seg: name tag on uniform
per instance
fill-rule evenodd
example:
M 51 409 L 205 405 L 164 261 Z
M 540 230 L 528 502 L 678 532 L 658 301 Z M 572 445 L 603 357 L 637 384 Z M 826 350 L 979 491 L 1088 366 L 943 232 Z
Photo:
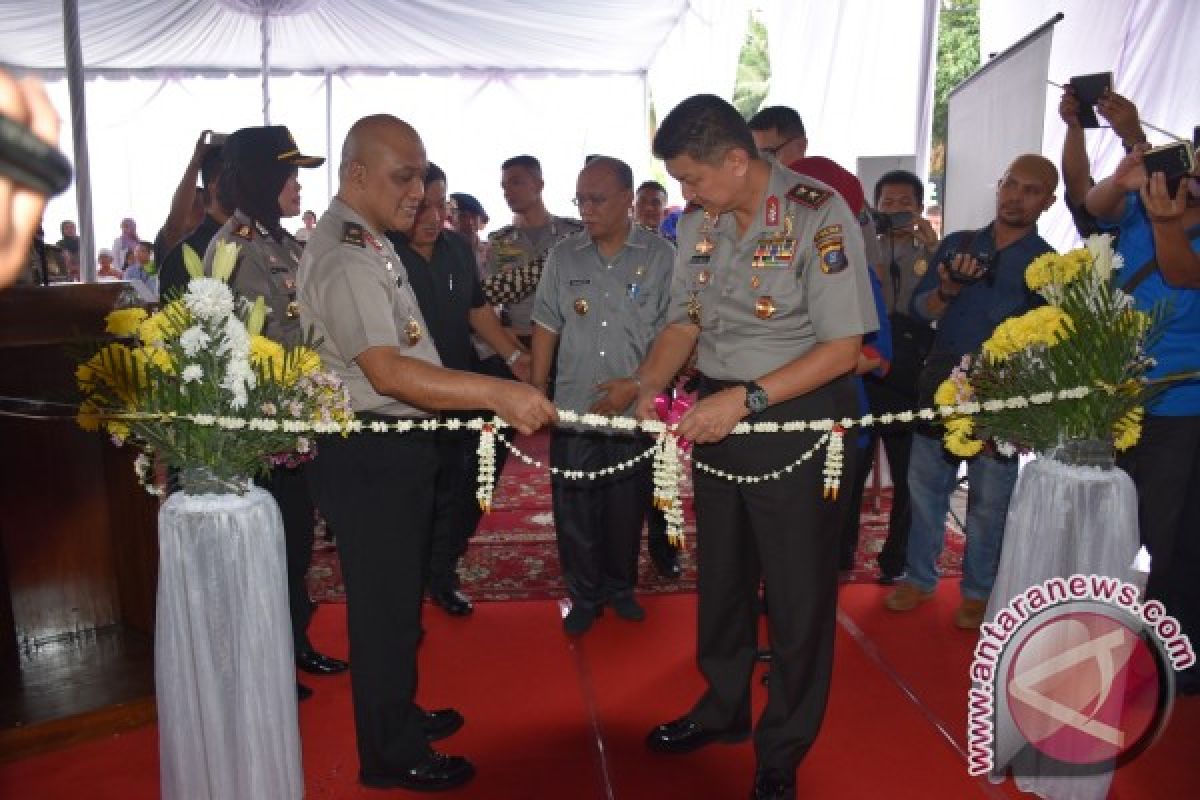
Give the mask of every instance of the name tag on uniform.
M 575 286 L 588 285 L 591 283 L 590 279 L 571 279 L 568 284 L 573 287 Z

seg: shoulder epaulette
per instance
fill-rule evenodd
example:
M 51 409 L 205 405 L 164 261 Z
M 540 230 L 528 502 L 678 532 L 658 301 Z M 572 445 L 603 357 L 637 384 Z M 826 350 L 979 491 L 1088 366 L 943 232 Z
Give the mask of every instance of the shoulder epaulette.
M 343 231 L 341 243 L 348 244 L 362 248 L 365 247 L 364 229 L 361 224 L 351 221 L 345 221 L 343 225 Z
M 818 188 L 804 183 L 798 183 L 787 193 L 787 197 L 802 205 L 811 209 L 818 209 L 826 203 L 833 194 L 831 190 Z
M 248 224 L 242 223 L 233 228 L 232 233 L 234 236 L 247 241 L 253 240 L 254 236 L 254 228 Z

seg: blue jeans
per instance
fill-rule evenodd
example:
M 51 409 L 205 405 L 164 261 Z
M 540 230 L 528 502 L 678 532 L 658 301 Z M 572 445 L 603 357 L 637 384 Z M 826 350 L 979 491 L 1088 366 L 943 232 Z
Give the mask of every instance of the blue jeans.
M 941 439 L 919 433 L 914 435 L 908 477 L 912 511 L 912 521 L 907 550 L 906 579 L 923 591 L 933 591 L 938 579 L 936 564 L 944 544 L 946 518 L 950 497 L 957 484 L 957 473 L 961 460 L 944 449 Z M 961 591 L 964 598 L 985 600 L 990 593 L 998 567 L 1008 506 L 1018 473 L 1018 460 L 982 454 L 967 460 L 969 485 L 965 551 Z

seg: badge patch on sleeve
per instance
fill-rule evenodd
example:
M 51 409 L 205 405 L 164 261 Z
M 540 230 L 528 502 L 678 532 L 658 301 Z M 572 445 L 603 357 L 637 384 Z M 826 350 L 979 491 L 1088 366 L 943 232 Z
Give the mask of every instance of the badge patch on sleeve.
M 833 194 L 830 190 L 821 189 L 801 183 L 794 186 L 787 194 L 788 198 L 808 208 L 816 210 L 822 207 Z
M 843 271 L 848 265 L 848 260 L 844 250 L 842 237 L 829 237 L 817 245 L 820 259 L 820 268 L 824 274 L 834 274 Z
M 359 247 L 365 247 L 364 234 L 364 229 L 360 224 L 350 221 L 346 221 L 343 226 L 343 235 L 340 243 L 348 244 Z

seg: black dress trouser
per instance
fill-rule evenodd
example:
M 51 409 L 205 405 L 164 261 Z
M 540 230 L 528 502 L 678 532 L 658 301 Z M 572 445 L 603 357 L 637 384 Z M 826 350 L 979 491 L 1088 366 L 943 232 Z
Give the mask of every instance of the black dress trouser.
M 575 604 L 596 608 L 613 599 L 632 596 L 637 581 L 637 559 L 643 522 L 653 491 L 651 460 L 646 458 L 629 469 L 593 480 L 572 480 L 552 475 L 552 501 L 561 566 L 569 595 Z M 554 430 L 550 441 L 550 461 L 557 469 L 598 470 L 630 459 L 652 446 L 652 441 L 643 435 Z
M 287 568 L 289 607 L 295 655 L 300 656 L 312 649 L 307 634 L 312 614 L 311 599 L 307 589 L 306 576 L 311 564 L 314 539 L 314 504 L 306 476 L 307 464 L 291 468 L 276 466 L 262 479 L 256 481 L 273 496 L 281 512 L 285 535 L 285 548 Z
M 318 505 L 334 529 L 346 590 L 352 693 L 361 777 L 388 778 L 428 758 L 430 751 L 422 726 L 422 712 L 415 703 L 418 646 L 422 636 L 421 613 L 433 511 L 433 480 L 436 452 L 433 432 L 412 431 L 402 434 L 361 434 L 344 438 L 336 435 L 319 437 L 319 455 L 308 468 Z
M 1179 622 L 1183 631 L 1195 645 L 1200 641 L 1200 416 L 1161 416 L 1147 415 L 1139 443 L 1119 459 L 1118 464 L 1133 478 L 1138 494 L 1138 514 L 1141 539 L 1151 557 L 1151 568 L 1145 592 L 1146 599 L 1158 599 Z
M 751 722 L 751 677 L 756 662 L 759 583 L 765 581 L 769 634 L 773 658 L 767 705 L 754 731 L 758 767 L 793 770 L 816 739 L 826 707 L 833 661 L 840 513 L 839 504 L 823 499 L 824 448 L 780 479 L 739 484 L 694 468 L 699 608 L 698 663 L 709 688 L 687 716 L 706 729 L 746 730 Z M 716 444 L 696 446 L 694 459 L 736 475 L 757 475 L 783 468 L 797 459 L 817 441 L 819 433 L 730 435 Z M 842 417 L 852 414 L 856 403 L 850 379 L 840 379 L 805 395 L 770 407 L 753 421 L 782 421 Z M 854 445 L 846 442 L 843 482 L 854 474 Z M 706 380 L 701 387 L 702 397 L 720 386 Z

